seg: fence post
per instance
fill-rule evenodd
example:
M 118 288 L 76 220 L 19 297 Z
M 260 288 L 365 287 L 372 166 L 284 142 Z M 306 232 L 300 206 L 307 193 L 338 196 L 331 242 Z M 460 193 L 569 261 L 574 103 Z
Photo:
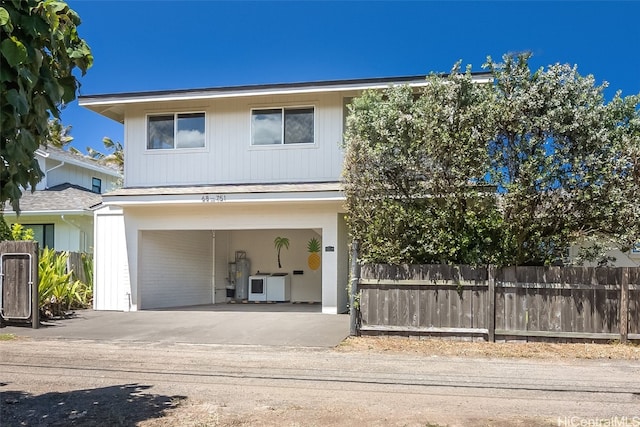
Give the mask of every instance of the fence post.
M 495 342 L 495 267 L 492 265 L 488 265 L 487 269 L 488 275 L 488 305 L 487 312 L 488 320 L 487 324 L 488 334 L 488 342 Z
M 356 298 L 360 276 L 360 266 L 358 261 L 359 251 L 359 241 L 355 239 L 352 243 L 350 284 L 349 291 L 350 322 L 350 335 L 354 336 L 358 335 L 358 311 L 355 306 Z
M 36 241 L 32 261 L 32 302 L 31 300 L 32 308 L 32 317 L 31 315 L 32 327 L 34 329 L 38 329 L 40 325 L 39 306 L 39 245 Z
M 620 323 L 619 327 L 620 333 L 620 342 L 625 344 L 628 340 L 629 310 L 629 268 L 624 266 L 621 270 L 621 286 L 620 309 Z

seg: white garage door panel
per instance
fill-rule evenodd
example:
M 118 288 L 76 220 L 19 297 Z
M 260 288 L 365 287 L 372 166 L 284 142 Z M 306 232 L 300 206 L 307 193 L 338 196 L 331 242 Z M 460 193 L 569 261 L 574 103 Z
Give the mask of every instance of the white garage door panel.
M 140 308 L 146 309 L 204 304 L 212 303 L 212 231 L 190 231 L 141 231 L 140 261 Z

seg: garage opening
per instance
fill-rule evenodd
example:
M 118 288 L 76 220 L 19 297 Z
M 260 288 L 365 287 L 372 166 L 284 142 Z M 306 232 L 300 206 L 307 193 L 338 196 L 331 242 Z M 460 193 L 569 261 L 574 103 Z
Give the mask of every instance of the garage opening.
M 139 309 L 151 309 L 192 306 L 207 304 L 286 302 L 296 304 L 322 304 L 322 272 L 321 229 L 274 229 L 270 230 L 159 230 L 141 231 L 139 253 Z
M 210 303 L 213 299 L 213 294 L 211 284 L 211 279 L 213 272 L 212 258 L 213 254 L 212 239 L 213 233 L 208 230 L 154 230 L 152 231 L 141 231 L 140 241 L 139 308 L 148 309 L 185 306 Z
M 227 230 L 215 232 L 215 302 L 220 303 L 234 300 L 240 302 L 267 302 L 322 303 L 321 231 L 308 229 L 287 229 L 285 230 Z

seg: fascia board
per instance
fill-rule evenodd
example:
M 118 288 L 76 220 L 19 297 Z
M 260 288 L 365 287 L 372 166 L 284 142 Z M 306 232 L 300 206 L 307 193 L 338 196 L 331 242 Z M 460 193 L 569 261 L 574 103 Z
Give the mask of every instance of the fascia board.
M 93 215 L 93 211 L 89 210 L 44 210 L 42 211 L 21 211 L 19 216 L 16 215 L 15 211 L 5 211 L 3 215 L 6 217 L 15 217 L 19 218 L 26 217 L 38 216 L 42 216 L 69 215 Z
M 137 206 L 160 205 L 209 205 L 218 204 L 259 203 L 306 202 L 317 202 L 344 201 L 345 197 L 342 192 L 334 191 L 327 192 L 301 193 L 292 192 L 274 193 L 236 193 L 215 195 L 209 194 L 199 194 L 165 195 L 161 196 L 155 195 L 125 196 L 103 196 L 103 204 L 110 206 Z
M 107 106 L 118 104 L 131 104 L 151 102 L 164 102 L 194 100 L 263 96 L 335 92 L 346 91 L 357 91 L 371 89 L 384 89 L 394 85 L 408 85 L 414 87 L 421 87 L 426 86 L 430 83 L 426 79 L 422 81 L 393 81 L 377 83 L 347 84 L 342 85 L 294 88 L 272 88 L 253 90 L 246 90 L 215 92 L 204 90 L 197 90 L 180 93 L 144 94 L 146 95 L 126 94 L 95 98 L 88 96 L 79 99 L 79 105 L 86 107 Z M 472 80 L 477 83 L 487 83 L 492 81 L 490 77 L 476 76 Z

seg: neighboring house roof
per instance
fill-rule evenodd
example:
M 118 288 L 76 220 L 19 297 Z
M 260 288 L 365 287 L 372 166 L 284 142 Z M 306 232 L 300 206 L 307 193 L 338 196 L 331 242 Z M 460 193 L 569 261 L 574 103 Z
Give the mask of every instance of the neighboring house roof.
M 88 212 L 95 206 L 101 203 L 102 199 L 101 195 L 76 185 L 66 183 L 43 190 L 38 190 L 32 193 L 31 191 L 25 191 L 20 199 L 20 205 L 21 215 L 29 214 L 64 213 L 73 213 Z M 11 205 L 6 203 L 4 213 L 13 213 Z
M 50 158 L 54 160 L 78 166 L 115 177 L 121 177 L 121 173 L 116 166 L 103 164 L 98 161 L 82 155 L 71 152 L 52 146 L 42 146 L 36 150 L 36 154 L 46 158 Z
M 425 74 L 418 76 L 408 76 L 377 78 L 341 80 L 253 85 L 208 88 L 136 92 L 79 96 L 79 105 L 83 106 L 100 114 L 122 123 L 124 119 L 124 105 L 134 103 L 172 101 L 237 97 L 286 94 L 327 92 L 352 90 L 381 89 L 394 85 L 424 86 L 428 84 Z M 474 80 L 481 82 L 491 80 L 491 74 L 483 72 L 472 73 Z

